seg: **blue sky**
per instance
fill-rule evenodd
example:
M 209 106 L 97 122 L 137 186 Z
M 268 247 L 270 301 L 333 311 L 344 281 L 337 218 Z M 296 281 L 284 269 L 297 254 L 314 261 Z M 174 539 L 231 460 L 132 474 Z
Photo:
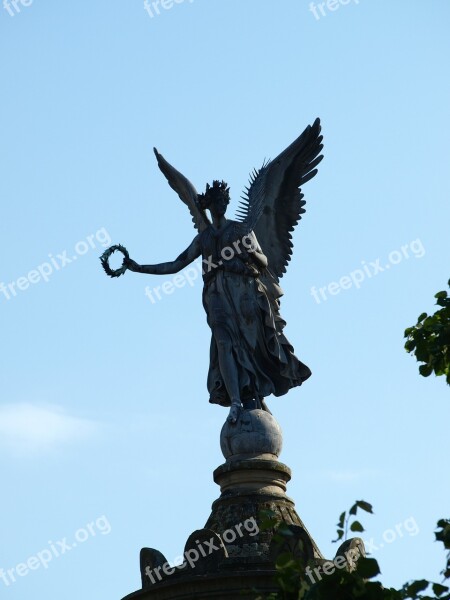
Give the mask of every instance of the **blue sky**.
M 170 561 L 181 553 L 189 533 L 204 526 L 218 491 L 211 473 L 222 461 L 218 436 L 227 412 L 208 404 L 206 385 L 210 334 L 203 311 L 199 278 L 152 303 L 144 293 L 169 279 L 131 274 L 112 282 L 101 270 L 98 257 L 110 243 L 124 243 L 135 260 L 145 263 L 174 259 L 195 236 L 187 210 L 159 172 L 151 149 L 154 145 L 201 190 L 208 180 L 225 178 L 232 190 L 231 216 L 250 170 L 284 149 L 318 115 L 322 120 L 326 154 L 318 176 L 305 187 L 306 212 L 294 235 L 295 253 L 283 282 L 282 314 L 287 321 L 286 335 L 314 374 L 304 386 L 281 398 L 267 400 L 284 431 L 283 461 L 294 470 L 288 493 L 325 556 L 334 556 L 335 525 L 339 513 L 361 497 L 374 503 L 376 515 L 363 519 L 387 584 L 398 585 L 411 578 L 438 579 L 445 558 L 432 533 L 437 519 L 448 515 L 449 391 L 443 380 L 419 377 L 415 360 L 403 351 L 403 331 L 423 311 L 433 311 L 433 294 L 444 288 L 449 277 L 449 83 L 448 1 L 364 0 L 311 7 L 309 1 L 225 0 L 185 0 L 150 16 L 141 1 L 65 2 L 29 0 L 0 9 L 1 81 L 0 278 L 7 290 L 0 293 L 1 355 L 0 406 L 1 520 L 0 567 L 7 571 L 41 552 L 42 561 L 28 572 L 0 582 L 2 599 L 58 598 L 63 588 L 67 599 L 119 598 L 140 587 L 138 552 L 143 545 L 160 549 Z

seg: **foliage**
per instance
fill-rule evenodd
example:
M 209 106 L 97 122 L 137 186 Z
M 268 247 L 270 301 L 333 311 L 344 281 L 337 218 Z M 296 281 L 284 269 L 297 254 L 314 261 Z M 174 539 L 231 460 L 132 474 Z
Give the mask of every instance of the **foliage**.
M 450 520 L 442 519 L 438 521 L 437 525 L 440 531 L 435 532 L 436 540 L 443 543 L 445 548 L 449 551 L 447 554 L 447 561 L 445 569 L 441 572 L 445 579 L 450 579 Z
M 288 553 L 283 553 L 276 560 L 276 581 L 279 588 L 278 592 L 265 597 L 259 596 L 254 600 L 418 600 L 450 600 L 450 588 L 445 585 L 424 580 L 416 580 L 406 583 L 400 590 L 384 588 L 381 582 L 373 580 L 381 573 L 378 563 L 374 558 L 360 557 L 355 570 L 351 572 L 342 568 L 336 568 L 330 575 L 321 573 L 321 578 L 308 579 L 308 571 L 314 575 L 314 565 L 306 565 Z M 274 514 L 268 511 L 263 514 L 261 529 L 275 529 L 274 540 L 280 544 L 293 534 L 286 525 L 277 521 Z M 364 501 L 357 501 L 351 508 L 340 515 L 338 526 L 338 540 L 345 538 L 351 516 L 356 516 L 358 508 L 372 514 L 372 506 Z M 450 550 L 450 520 L 441 519 L 437 525 L 436 540 L 442 542 L 447 550 Z M 450 578 L 450 552 L 448 552 L 446 569 L 442 573 L 445 578 Z M 363 531 L 362 525 L 359 523 L 360 528 L 353 531 Z
M 418 321 L 416 325 L 406 329 L 404 335 L 407 340 L 405 344 L 405 348 L 408 353 L 413 353 L 418 361 L 424 363 L 419 367 L 419 371 L 422 376 L 427 377 L 434 372 L 436 376 L 440 376 L 444 375 L 448 384 L 450 385 L 450 298 L 446 291 L 439 291 L 435 296 L 437 305 L 442 307 L 430 316 L 424 312 L 418 317 Z M 448 284 L 450 287 L 450 279 Z
M 302 561 L 295 558 L 290 552 L 284 552 L 277 557 L 275 581 L 280 589 L 279 593 L 268 595 L 264 599 L 260 596 L 255 600 L 268 600 L 291 599 L 302 598 L 301 594 L 305 588 L 305 583 L 298 575 L 304 572 L 307 565 Z M 283 546 L 293 535 L 286 523 L 280 520 L 276 513 L 270 510 L 263 510 L 260 515 L 260 530 L 273 532 L 272 543 L 276 545 Z
M 337 527 L 337 539 L 332 541 L 334 543 L 341 540 L 347 540 L 348 534 L 348 528 L 350 519 L 352 516 L 356 516 L 358 508 L 366 512 L 373 514 L 373 509 L 371 504 L 362 500 L 360 500 L 355 502 L 353 506 L 349 510 L 347 515 L 347 511 L 345 511 L 340 515 Z M 364 529 L 361 523 L 355 519 L 350 525 L 350 531 L 355 532 L 364 532 Z

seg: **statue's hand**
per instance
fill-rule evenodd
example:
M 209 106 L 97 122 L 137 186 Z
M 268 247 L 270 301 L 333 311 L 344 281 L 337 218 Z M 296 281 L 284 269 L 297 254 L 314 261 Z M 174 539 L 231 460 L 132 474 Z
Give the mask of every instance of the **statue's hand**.
M 136 272 L 137 271 L 139 271 L 140 265 L 136 262 L 130 258 L 125 258 L 124 261 L 124 265 L 128 270 Z

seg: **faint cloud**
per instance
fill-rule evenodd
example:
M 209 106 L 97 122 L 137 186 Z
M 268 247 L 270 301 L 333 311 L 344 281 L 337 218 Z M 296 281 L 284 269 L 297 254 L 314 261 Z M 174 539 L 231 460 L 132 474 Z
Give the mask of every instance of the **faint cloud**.
M 29 403 L 20 403 L 0 406 L 0 445 L 17 454 L 28 454 L 41 451 L 50 451 L 64 444 L 76 442 L 93 436 L 98 430 L 98 424 L 92 421 L 68 415 L 59 406 L 39 406 Z

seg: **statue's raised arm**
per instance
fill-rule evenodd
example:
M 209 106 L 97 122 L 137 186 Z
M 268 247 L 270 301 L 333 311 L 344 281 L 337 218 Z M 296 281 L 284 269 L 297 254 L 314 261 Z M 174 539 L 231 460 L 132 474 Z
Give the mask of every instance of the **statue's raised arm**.
M 165 176 L 169 184 L 177 193 L 182 201 L 187 205 L 192 216 L 192 220 L 199 233 L 203 231 L 210 225 L 210 221 L 207 216 L 205 210 L 202 209 L 199 204 L 197 191 L 191 182 L 164 159 L 164 158 L 154 147 L 154 152 L 157 159 L 159 168 Z

